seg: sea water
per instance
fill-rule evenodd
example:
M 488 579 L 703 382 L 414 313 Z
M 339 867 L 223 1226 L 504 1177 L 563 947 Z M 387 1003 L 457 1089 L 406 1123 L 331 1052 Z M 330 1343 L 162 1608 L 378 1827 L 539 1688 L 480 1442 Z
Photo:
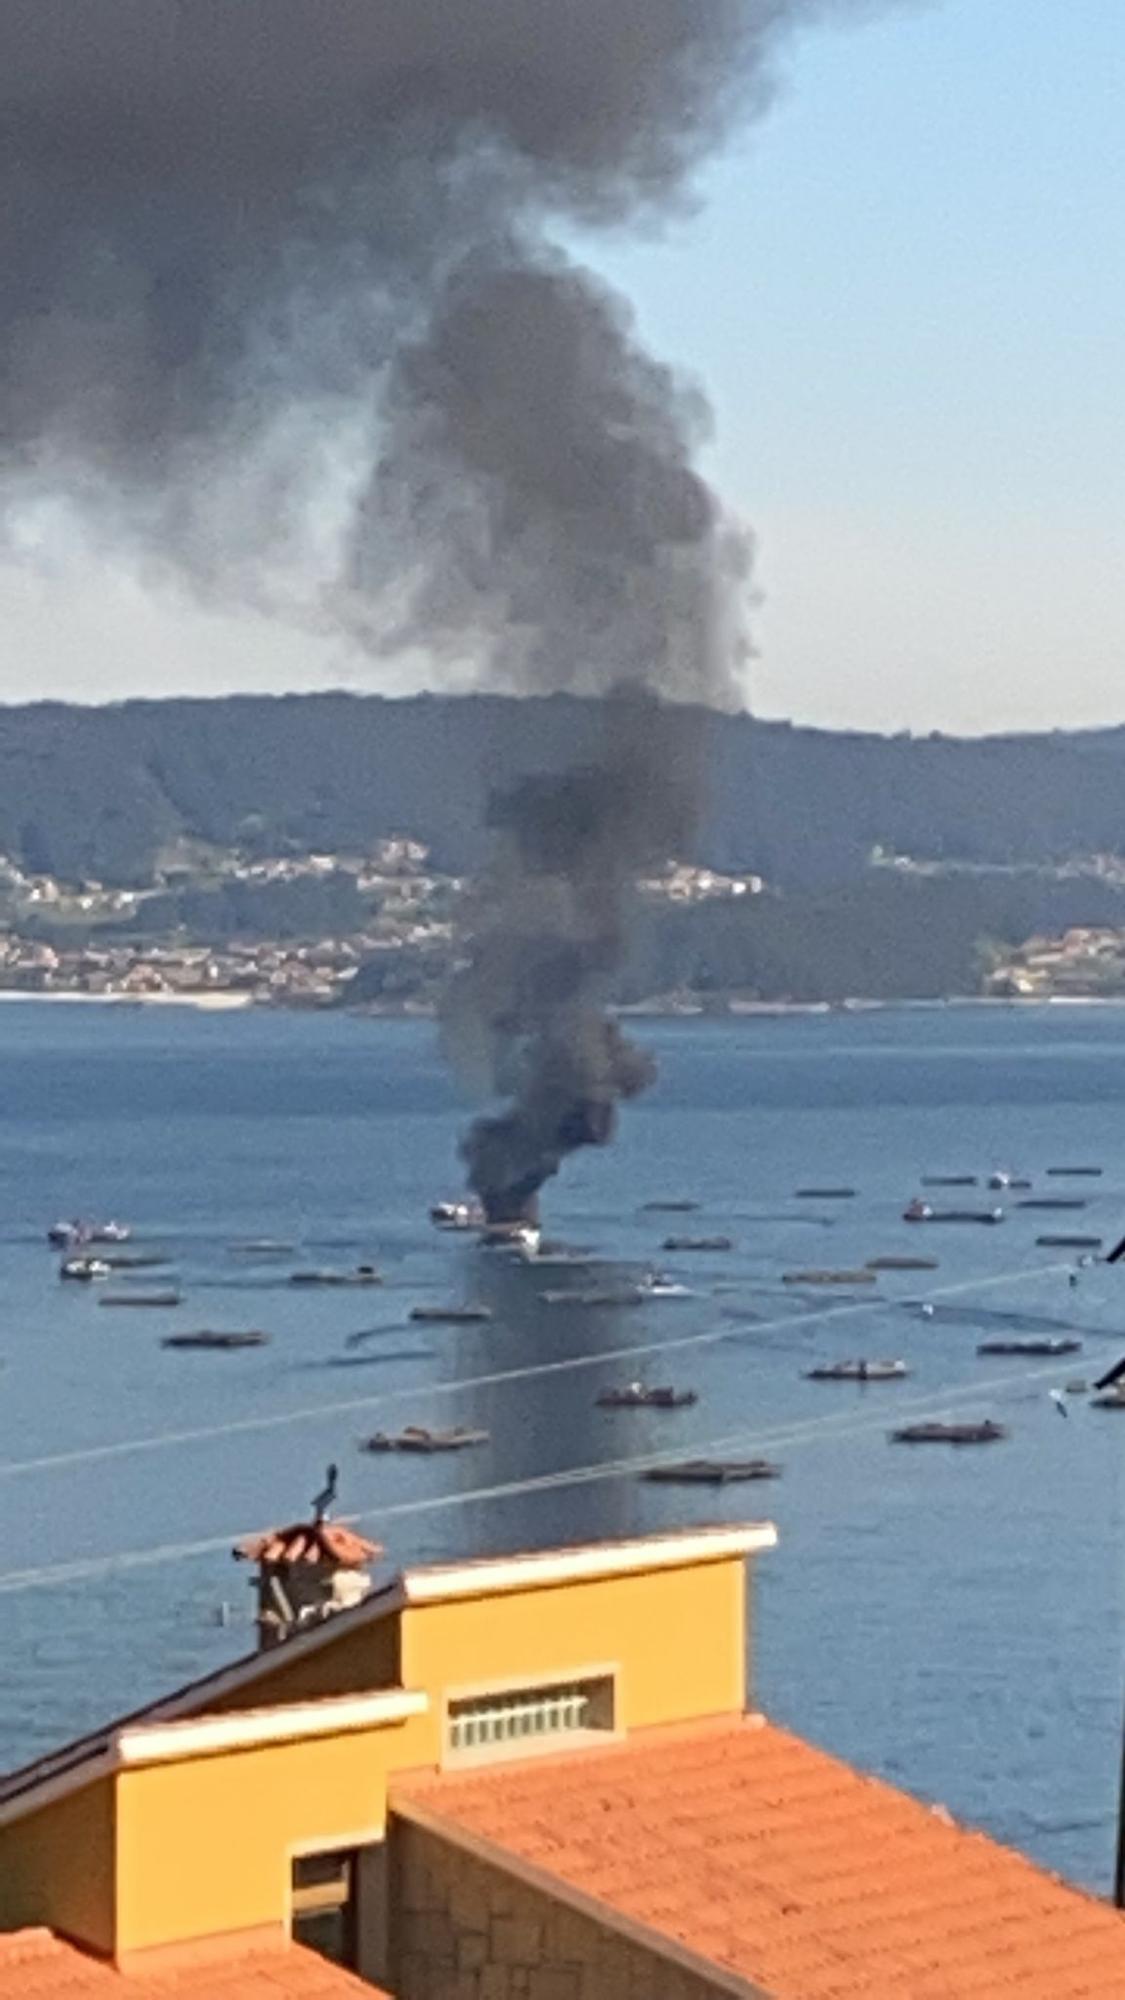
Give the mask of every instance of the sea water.
M 504 1264 L 428 1224 L 429 1202 L 459 1192 L 456 1139 L 466 1115 L 427 1024 L 255 1010 L 236 1014 L 28 1003 L 0 1008 L 0 1767 L 15 1765 L 236 1655 L 254 1644 L 248 1571 L 229 1554 L 240 1534 L 300 1517 L 335 1460 L 342 1512 L 357 1516 L 395 1564 L 764 1515 L 778 1522 L 780 1546 L 755 1564 L 752 1701 L 780 1721 L 1100 1890 L 1110 1879 L 1120 1749 L 1125 1581 L 1125 1417 L 1048 1393 L 1125 1355 L 1125 1266 L 1085 1268 L 1072 1288 L 1064 1255 L 1035 1243 L 1050 1230 L 1125 1233 L 1125 1012 L 1108 1009 L 943 1008 L 634 1025 L 660 1061 L 659 1085 L 625 1115 L 618 1145 L 574 1158 L 545 1199 L 550 1233 L 599 1257 L 672 1268 L 696 1296 L 623 1311 L 544 1306 L 538 1294 L 567 1280 Z M 113 1284 L 182 1290 L 176 1310 L 103 1310 L 98 1287 L 60 1283 L 46 1226 L 73 1214 L 122 1217 L 169 1265 Z M 1006 1207 L 1002 1226 L 909 1227 L 900 1215 L 924 1174 L 1023 1170 L 1040 1190 L 1085 1197 L 1087 1210 L 1054 1217 L 978 1189 L 950 1191 L 950 1202 Z M 646 1484 L 631 1460 L 711 1450 L 777 1461 L 777 1482 L 713 1490 Z M 448 1458 L 373 1457 L 358 1449 L 365 1434 L 407 1423 L 482 1426 L 489 1444 Z M 897 1421 L 939 1415 L 997 1418 L 1011 1435 L 982 1449 L 905 1448 L 887 1440 Z M 936 1255 L 939 1271 L 882 1274 L 876 1287 L 837 1295 L 785 1284 L 785 1274 L 812 1266 L 849 1268 L 886 1253 Z M 598 1391 L 639 1376 L 697 1390 L 696 1406 L 676 1412 L 599 1410 Z M 1032 1331 L 1077 1332 L 1085 1351 L 1056 1362 L 979 1358 L 982 1339 Z M 865 1387 L 804 1379 L 814 1362 L 862 1355 L 905 1359 L 908 1380 Z M 379 1290 L 293 1288 L 292 1269 L 370 1261 L 386 1272 Z M 226 1353 L 167 1350 L 163 1336 L 203 1328 L 267 1331 L 267 1347 Z M 484 1299 L 491 1324 L 412 1325 L 412 1305 Z M 663 1253 L 664 1236 L 695 1232 L 732 1238 L 729 1253 Z M 1098 1180 L 1047 1181 L 1058 1164 L 1102 1166 Z M 851 1200 L 796 1199 L 808 1185 L 855 1187 Z M 274 1258 L 231 1247 L 265 1237 L 293 1246 Z M 658 1214 L 645 1202 L 694 1199 L 695 1215 Z

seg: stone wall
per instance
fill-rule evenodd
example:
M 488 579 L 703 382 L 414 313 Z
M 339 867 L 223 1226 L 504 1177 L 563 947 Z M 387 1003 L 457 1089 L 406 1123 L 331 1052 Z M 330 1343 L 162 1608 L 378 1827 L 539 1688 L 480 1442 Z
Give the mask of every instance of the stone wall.
M 390 1824 L 392 1934 L 389 1982 L 398 2000 L 710 2000 L 755 1990 L 728 1976 L 702 1977 L 634 1938 L 559 1900 L 422 1826 L 397 1817 Z

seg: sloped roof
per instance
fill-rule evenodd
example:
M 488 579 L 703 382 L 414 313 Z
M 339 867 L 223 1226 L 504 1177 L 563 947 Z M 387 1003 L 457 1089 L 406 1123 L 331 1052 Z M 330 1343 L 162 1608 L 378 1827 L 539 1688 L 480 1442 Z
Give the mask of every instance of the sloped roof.
M 261 1682 L 267 1687 L 271 1674 L 361 1628 L 394 1616 L 406 1606 L 536 1588 L 592 1577 L 634 1573 L 640 1569 L 752 1554 L 775 1546 L 777 1533 L 771 1523 L 726 1523 L 543 1551 L 408 1568 L 354 1605 L 287 1638 L 283 1647 L 247 1653 L 91 1732 L 0 1776 L 0 1814 L 34 1810 L 48 1790 L 84 1784 L 119 1732 L 142 1721 L 201 1715 L 236 1688 Z M 262 1538 L 248 1538 L 237 1546 L 245 1554 Z
M 0 2000 L 103 2000 L 391 2000 L 388 1995 L 299 1945 L 289 1944 L 221 1957 L 202 1949 L 196 1957 L 177 1952 L 175 1970 L 123 1974 L 65 1942 L 46 1929 L 27 1929 L 0 1936 Z
M 1021 1857 L 775 1727 L 751 1718 L 737 1724 L 635 1738 L 621 1746 L 401 1784 L 391 1792 L 394 1810 L 485 1843 L 498 1858 L 526 1864 L 778 2000 L 1017 2000 L 1120 2000 L 1125 1994 L 1125 1918 Z
M 370 1542 L 343 1524 L 324 1520 L 291 1524 L 239 1542 L 232 1551 L 237 1559 L 274 1564 L 296 1564 L 301 1562 L 355 1568 L 368 1563 L 383 1552 L 381 1545 Z

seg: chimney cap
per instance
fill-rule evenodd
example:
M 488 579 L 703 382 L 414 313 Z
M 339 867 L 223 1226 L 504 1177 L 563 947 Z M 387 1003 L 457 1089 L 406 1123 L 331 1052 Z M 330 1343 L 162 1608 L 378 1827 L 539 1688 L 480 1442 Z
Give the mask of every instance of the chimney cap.
M 236 1559 L 271 1565 L 317 1564 L 346 1568 L 357 1568 L 371 1561 L 383 1552 L 382 1545 L 370 1542 L 342 1524 L 323 1520 L 297 1523 L 247 1538 L 236 1544 L 232 1552 Z

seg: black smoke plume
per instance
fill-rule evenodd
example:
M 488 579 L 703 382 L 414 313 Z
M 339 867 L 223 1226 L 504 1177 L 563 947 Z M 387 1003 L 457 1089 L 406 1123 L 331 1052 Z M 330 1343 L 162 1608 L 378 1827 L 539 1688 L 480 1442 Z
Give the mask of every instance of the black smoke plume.
M 765 102 L 774 47 L 784 30 L 860 0 L 409 0 L 4 0 L 0 18 L 0 513 L 17 537 L 30 509 L 62 503 L 101 541 L 188 577 L 199 588 L 347 634 L 373 655 L 420 648 L 447 675 L 539 692 L 566 687 L 606 698 L 602 729 L 564 779 L 523 783 L 497 804 L 499 859 L 452 1009 L 451 1032 L 515 1108 L 476 1127 L 467 1144 L 471 1178 L 491 1209 L 524 1208 L 567 1149 L 608 1137 L 616 1102 L 644 1085 L 644 1066 L 608 1023 L 603 1007 L 621 948 L 624 895 L 631 869 L 676 848 L 690 826 L 694 771 L 653 762 L 655 696 L 715 705 L 737 699 L 747 547 L 692 464 L 706 409 L 636 344 L 627 308 L 558 248 L 558 225 L 615 228 L 674 207 L 736 112 Z

